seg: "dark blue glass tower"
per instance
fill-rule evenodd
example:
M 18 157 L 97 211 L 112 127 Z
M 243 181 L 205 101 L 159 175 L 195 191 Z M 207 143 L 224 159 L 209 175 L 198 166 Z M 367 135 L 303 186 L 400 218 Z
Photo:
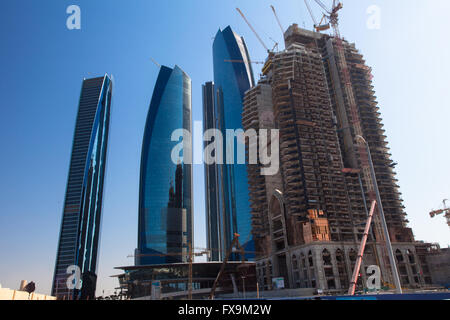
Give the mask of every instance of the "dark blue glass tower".
M 216 125 L 222 132 L 225 139 L 227 129 L 242 129 L 242 117 L 244 93 L 254 85 L 254 78 L 248 51 L 243 38 L 232 31 L 231 26 L 218 31 L 213 44 L 213 52 L 215 105 L 217 121 Z M 219 196 L 215 198 L 220 202 L 216 206 L 219 213 L 209 213 L 210 221 L 214 220 L 216 216 L 223 220 L 219 224 L 222 229 L 217 235 L 220 239 L 215 242 L 224 244 L 219 247 L 220 261 L 224 258 L 233 238 L 234 233 L 240 234 L 241 245 L 248 251 L 254 251 L 254 243 L 251 231 L 251 215 L 246 164 L 237 164 L 237 138 L 234 142 L 234 164 L 218 165 L 216 171 L 219 178 L 218 188 Z M 231 141 L 227 141 L 224 145 L 224 159 L 227 159 L 226 146 Z M 241 259 L 236 254 L 232 259 Z M 210 192 L 206 197 L 213 197 Z M 250 253 L 246 258 L 253 258 Z M 208 229 L 209 234 L 214 229 Z
M 221 171 L 224 165 L 210 164 L 205 163 L 204 167 L 205 171 L 205 208 L 206 218 L 207 240 L 207 246 L 210 251 L 209 261 L 221 261 L 223 258 L 224 236 L 226 224 L 223 214 L 223 187 Z M 205 132 L 210 129 L 220 129 L 219 119 L 219 115 L 215 101 L 216 91 L 213 82 L 207 82 L 202 86 L 203 100 L 203 126 Z M 205 141 L 204 148 L 211 142 Z
M 189 243 L 193 242 L 192 193 L 192 156 L 186 152 L 192 145 L 192 137 L 186 137 L 182 140 L 184 149 L 180 154 L 183 158 L 175 163 L 172 157 L 172 151 L 181 141 L 172 141 L 172 135 L 174 131 L 184 129 L 191 133 L 191 80 L 177 65 L 173 69 L 163 66 L 160 71 L 154 90 L 147 118 L 142 146 L 139 203 L 138 247 L 136 251 L 136 265 L 143 265 L 173 263 L 185 261 Z
M 106 163 L 112 92 L 112 80 L 106 75 L 102 78 L 87 79 L 83 81 L 75 130 L 65 200 L 52 289 L 52 294 L 59 298 L 74 299 L 81 299 L 94 298 L 95 293 L 97 264 L 104 182 Z M 69 266 L 77 266 L 81 273 L 82 286 L 81 290 L 76 287 L 68 286 L 68 276 L 67 271 Z

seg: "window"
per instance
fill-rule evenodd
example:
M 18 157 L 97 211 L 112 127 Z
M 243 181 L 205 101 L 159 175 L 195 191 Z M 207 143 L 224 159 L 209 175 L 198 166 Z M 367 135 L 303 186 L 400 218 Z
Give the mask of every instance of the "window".
M 308 254 L 308 262 L 310 267 L 313 267 L 314 265 L 312 253 L 312 251 L 309 251 Z
M 404 261 L 403 256 L 400 250 L 398 248 L 395 253 L 396 257 L 398 263 L 402 263 Z
M 326 249 L 324 249 L 322 254 L 323 262 L 324 266 L 331 266 L 332 264 L 331 260 L 331 256 L 330 252 Z
M 293 269 L 296 270 L 298 269 L 298 263 L 297 259 L 295 255 L 292 256 L 292 261 Z

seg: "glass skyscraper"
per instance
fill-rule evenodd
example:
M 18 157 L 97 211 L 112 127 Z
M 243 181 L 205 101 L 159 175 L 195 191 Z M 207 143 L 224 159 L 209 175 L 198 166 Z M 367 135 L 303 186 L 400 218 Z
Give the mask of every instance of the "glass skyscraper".
M 207 229 L 207 246 L 210 251 L 209 261 L 221 261 L 223 256 L 224 240 L 223 234 L 226 234 L 228 226 L 224 219 L 223 212 L 223 188 L 221 170 L 224 166 L 216 164 L 204 164 L 205 173 L 205 189 L 206 193 L 205 200 L 206 225 Z M 202 86 L 203 100 L 203 128 L 205 132 L 210 129 L 220 129 L 219 119 L 219 115 L 215 101 L 216 92 L 215 87 L 213 82 L 207 82 Z M 210 142 L 205 142 L 204 145 L 205 149 Z
M 176 65 L 173 69 L 163 66 L 160 70 L 153 94 L 147 118 L 142 146 L 139 197 L 139 211 L 138 244 L 135 261 L 135 265 L 147 265 L 182 262 L 187 260 L 188 244 L 193 242 L 192 189 L 192 150 L 192 138 L 190 134 L 180 138 L 180 141 L 172 141 L 172 135 L 177 130 L 183 129 L 190 133 L 192 124 L 191 87 L 191 81 L 188 75 Z M 183 150 L 175 153 L 180 156 L 178 160 L 173 159 L 172 155 L 181 142 Z
M 106 75 L 102 77 L 83 80 L 74 137 L 61 228 L 52 288 L 52 295 L 62 298 L 71 299 L 81 299 L 94 298 L 95 294 L 97 264 L 104 182 L 111 108 L 112 82 L 110 76 Z M 73 273 L 78 266 L 80 273 L 79 281 L 71 281 Z
M 214 257 L 219 260 L 223 260 L 235 233 L 240 234 L 240 243 L 248 251 L 254 251 L 254 243 L 251 231 L 251 215 L 247 177 L 247 169 L 246 164 L 237 164 L 237 138 L 234 142 L 234 164 L 217 165 L 213 168 L 206 168 L 206 191 L 208 240 L 213 257 L 216 250 L 219 254 Z M 214 84 L 204 85 L 204 117 L 212 117 L 210 121 L 205 121 L 204 130 L 216 128 L 222 131 L 225 139 L 227 129 L 237 130 L 242 128 L 242 116 L 244 93 L 254 85 L 254 78 L 248 51 L 243 38 L 232 31 L 229 26 L 223 30 L 219 30 L 216 35 L 213 46 Z M 227 146 L 232 142 L 228 140 L 224 146 L 224 161 L 227 157 Z M 211 188 L 211 182 L 216 181 L 216 189 Z M 231 259 L 241 259 L 236 254 Z M 253 254 L 247 254 L 246 258 L 252 258 Z

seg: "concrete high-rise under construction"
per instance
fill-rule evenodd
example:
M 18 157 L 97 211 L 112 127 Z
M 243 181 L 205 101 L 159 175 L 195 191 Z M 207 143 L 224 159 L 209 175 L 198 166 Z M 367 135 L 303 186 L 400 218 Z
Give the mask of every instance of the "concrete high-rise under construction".
M 366 179 L 363 170 L 367 155 L 359 147 L 357 135 L 361 132 L 370 147 L 377 181 L 402 286 L 422 286 L 430 283 L 431 279 L 416 250 L 417 244 L 407 221 L 385 134 L 372 82 L 371 70 L 353 44 L 336 39 L 332 36 L 302 29 L 294 24 L 285 33 L 286 50 L 276 53 L 270 53 L 258 84 L 246 93 L 242 117 L 244 129 L 278 129 L 280 138 L 280 171 L 274 176 L 260 176 L 260 165 L 247 165 L 253 229 L 257 254 L 257 272 L 260 285 L 270 289 L 272 278 L 283 277 L 287 288 L 314 288 L 326 291 L 346 291 L 349 286 L 373 195 L 372 183 Z M 367 283 L 367 266 L 376 265 L 380 267 L 383 283 L 387 286 L 394 283 L 379 216 L 376 212 L 364 255 L 358 284 Z M 356 103 L 356 111 L 350 107 L 351 98 Z M 350 79 L 346 79 L 343 69 L 347 67 Z M 346 89 L 350 81 L 352 90 Z

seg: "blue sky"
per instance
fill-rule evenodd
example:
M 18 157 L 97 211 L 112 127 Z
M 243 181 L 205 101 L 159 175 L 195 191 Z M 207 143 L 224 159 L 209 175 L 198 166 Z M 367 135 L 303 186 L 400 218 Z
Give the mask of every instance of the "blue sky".
M 133 260 L 126 257 L 134 252 L 137 240 L 137 216 L 139 164 L 142 138 L 147 113 L 158 70 L 149 57 L 167 66 L 178 65 L 191 76 L 193 87 L 193 120 L 201 120 L 201 84 L 212 79 L 212 40 L 218 29 L 231 25 L 234 30 L 245 37 L 253 61 L 265 60 L 266 52 L 234 9 L 239 5 L 269 47 L 274 46 L 271 38 L 281 43 L 282 35 L 269 7 L 274 5 L 285 28 L 294 22 L 311 29 L 312 22 L 301 0 L 226 0 L 139 0 L 127 1 L 3 0 L 0 15 L 0 98 L 0 285 L 16 289 L 22 279 L 35 280 L 39 292 L 50 292 L 79 95 L 83 78 L 113 73 L 115 80 L 108 166 L 105 194 L 99 268 L 98 294 L 105 290 L 109 295 L 117 284 L 110 276 L 118 273 L 113 267 L 133 264 Z M 394 161 L 398 162 L 398 178 L 410 222 L 417 239 L 449 245 L 450 233 L 443 217 L 429 219 L 428 211 L 439 208 L 443 198 L 450 198 L 449 142 L 448 121 L 450 114 L 448 95 L 450 91 L 450 68 L 447 14 L 450 10 L 450 0 L 388 0 L 346 0 L 341 17 L 341 32 L 344 37 L 355 43 L 373 69 L 374 83 Z M 195 247 L 205 247 L 203 166 L 194 166 Z M 81 30 L 67 30 L 66 25 L 66 8 L 73 3 L 81 7 Z M 367 29 L 367 7 L 377 5 L 381 10 L 381 29 Z M 259 73 L 259 65 L 255 65 L 255 74 Z

